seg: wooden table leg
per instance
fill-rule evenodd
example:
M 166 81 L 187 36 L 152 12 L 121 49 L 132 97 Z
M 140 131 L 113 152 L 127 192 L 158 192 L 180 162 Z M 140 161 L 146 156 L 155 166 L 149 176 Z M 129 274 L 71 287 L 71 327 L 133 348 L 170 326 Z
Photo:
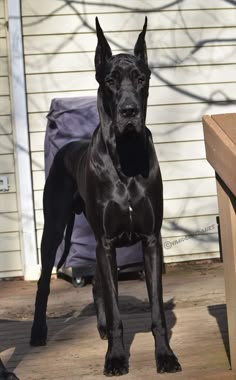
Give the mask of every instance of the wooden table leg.
M 226 294 L 227 312 L 228 321 L 229 339 L 230 348 L 231 366 L 232 370 L 236 371 L 236 212 L 235 214 L 236 206 L 236 199 L 220 178 L 217 178 L 217 187 L 219 208 L 220 220 L 221 235 L 223 255 L 224 267 L 225 289 Z

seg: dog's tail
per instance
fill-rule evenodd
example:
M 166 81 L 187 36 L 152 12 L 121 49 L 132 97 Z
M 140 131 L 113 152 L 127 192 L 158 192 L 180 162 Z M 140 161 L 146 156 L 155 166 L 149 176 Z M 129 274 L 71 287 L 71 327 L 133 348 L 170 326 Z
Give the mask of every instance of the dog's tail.
M 64 237 L 65 242 L 63 254 L 62 255 L 57 266 L 57 271 L 62 267 L 66 260 L 67 256 L 68 256 L 71 244 L 71 238 L 74 225 L 75 218 L 75 214 L 73 212 L 68 223 L 66 227 L 65 238 Z

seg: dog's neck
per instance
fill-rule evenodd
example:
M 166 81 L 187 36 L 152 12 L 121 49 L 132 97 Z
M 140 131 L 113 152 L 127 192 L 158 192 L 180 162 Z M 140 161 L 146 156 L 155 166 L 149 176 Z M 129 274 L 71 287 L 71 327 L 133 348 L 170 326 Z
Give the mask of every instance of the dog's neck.
M 104 109 L 101 97 L 98 95 L 98 110 L 100 118 L 100 128 L 101 136 L 115 168 L 120 176 L 133 177 L 140 175 L 147 179 L 149 172 L 149 168 L 148 135 L 147 130 L 144 125 L 143 134 L 133 133 L 128 134 L 118 137 L 116 137 L 112 120 L 107 114 Z
M 149 161 L 148 148 L 146 132 L 145 129 L 143 134 L 132 133 L 124 135 L 116 139 L 116 148 L 118 155 L 121 168 L 123 173 L 128 177 L 134 177 L 138 175 L 142 175 L 143 177 L 147 178 L 149 173 Z

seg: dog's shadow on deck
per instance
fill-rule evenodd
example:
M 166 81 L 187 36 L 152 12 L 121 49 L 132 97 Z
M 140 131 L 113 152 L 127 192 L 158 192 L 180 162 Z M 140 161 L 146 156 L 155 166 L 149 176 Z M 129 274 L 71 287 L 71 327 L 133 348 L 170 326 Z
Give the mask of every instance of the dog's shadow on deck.
M 151 309 L 148 300 L 141 300 L 135 297 L 131 296 L 119 296 L 119 307 L 123 324 L 124 330 L 124 342 L 127 355 L 130 356 L 130 350 L 136 334 L 143 333 L 151 333 Z M 174 312 L 175 304 L 173 298 L 164 303 L 167 326 L 169 341 L 172 335 L 172 330 L 177 320 L 176 316 Z M 82 310 L 80 316 L 90 316 L 95 315 L 95 309 L 93 304 L 91 303 Z M 154 350 L 154 338 L 153 340 L 153 352 Z
M 0 320 L 0 327 L 3 327 L 1 338 L 1 352 L 10 350 L 14 348 L 13 352 L 9 355 L 10 357 L 6 364 L 10 370 L 14 371 L 25 357 L 29 355 L 44 355 L 47 351 L 47 347 L 39 347 L 31 348 L 29 344 L 30 329 L 32 325 L 32 321 L 14 320 Z M 119 302 L 121 315 L 124 327 L 124 340 L 127 356 L 130 356 L 130 350 L 136 334 L 143 333 L 151 333 L 151 311 L 149 303 L 147 299 L 142 300 L 132 296 L 119 296 Z M 55 344 L 63 343 L 66 340 L 73 339 L 75 329 L 80 329 L 78 322 L 80 319 L 85 322 L 87 317 L 90 324 L 91 320 L 89 317 L 95 317 L 95 308 L 93 303 L 90 303 L 75 316 L 76 310 L 64 314 L 57 317 L 55 315 L 48 318 L 48 325 L 49 329 L 48 344 L 49 349 Z M 176 317 L 174 311 L 175 305 L 173 299 L 165 303 L 165 311 L 167 322 L 169 338 L 171 338 L 173 328 L 176 323 Z M 154 339 L 153 341 L 153 353 L 154 351 Z M 1 358 L 5 361 L 5 357 Z M 98 340 L 99 335 L 97 331 Z

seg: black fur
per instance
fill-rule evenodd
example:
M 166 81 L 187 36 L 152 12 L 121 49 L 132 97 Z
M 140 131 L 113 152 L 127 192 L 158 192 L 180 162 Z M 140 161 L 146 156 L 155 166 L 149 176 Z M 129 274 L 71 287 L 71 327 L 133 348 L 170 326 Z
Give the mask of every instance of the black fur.
M 98 318 L 98 328 L 101 338 L 108 338 L 108 349 L 105 360 L 104 374 L 109 375 L 122 375 L 128 372 L 128 360 L 125 353 L 123 338 L 123 328 L 118 305 L 116 247 L 132 245 L 138 241 L 142 242 L 148 294 L 150 299 L 152 320 L 152 330 L 154 337 L 157 368 L 157 372 L 175 372 L 181 370 L 180 364 L 169 346 L 162 297 L 162 246 L 160 233 L 163 215 L 163 203 L 161 174 L 150 131 L 146 128 L 145 124 L 150 72 L 148 65 L 145 38 L 147 19 L 135 45 L 134 55 L 128 54 L 113 55 L 97 19 L 96 24 L 98 42 L 95 57 L 96 77 L 99 84 L 98 95 L 98 107 L 100 122 L 90 141 L 81 141 L 69 143 L 60 150 L 55 158 L 45 185 L 44 196 L 44 212 L 45 222 L 41 246 L 42 264 L 42 272 L 38 285 L 35 314 L 31 337 L 31 345 L 45 345 L 47 336 L 46 311 L 51 273 L 54 263 L 57 248 L 62 239 L 65 228 L 70 225 L 76 202 L 76 212 L 84 212 L 93 230 L 97 243 L 97 267 L 93 287 L 94 300 Z

